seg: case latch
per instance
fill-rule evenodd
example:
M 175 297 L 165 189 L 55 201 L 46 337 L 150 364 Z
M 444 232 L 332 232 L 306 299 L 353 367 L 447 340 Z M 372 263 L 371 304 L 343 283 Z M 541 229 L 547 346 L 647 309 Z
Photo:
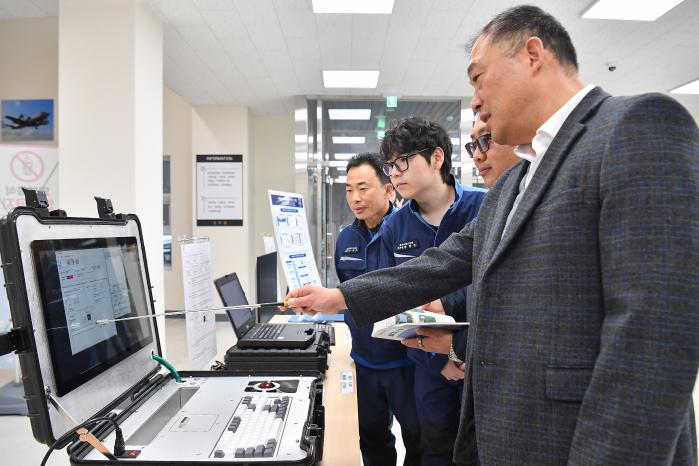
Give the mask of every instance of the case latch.
M 27 340 L 26 329 L 22 327 L 14 328 L 8 332 L 0 334 L 0 356 L 14 352 L 20 352 L 27 349 Z
M 99 218 L 104 219 L 119 219 L 123 218 L 123 214 L 115 214 L 112 202 L 110 199 L 98 197 L 95 196 L 94 198 L 96 202 Z
M 49 204 L 45 191 L 30 189 L 22 187 L 24 193 L 26 206 L 32 208 L 42 217 L 66 217 L 67 215 L 65 211 L 60 209 L 52 211 L 49 211 Z

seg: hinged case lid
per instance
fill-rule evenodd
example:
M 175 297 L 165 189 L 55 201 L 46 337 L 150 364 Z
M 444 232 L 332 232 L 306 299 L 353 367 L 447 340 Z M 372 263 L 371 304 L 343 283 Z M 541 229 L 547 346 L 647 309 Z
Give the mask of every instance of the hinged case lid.
M 135 214 L 99 219 L 42 216 L 32 208 L 18 207 L 0 220 L 0 243 L 6 287 L 14 326 L 24 331 L 22 349 L 18 351 L 33 434 L 38 441 L 49 444 L 73 426 L 47 401 L 46 392 L 50 392 L 60 404 L 79 423 L 101 413 L 117 399 L 159 371 L 159 365 L 150 358 L 151 352 L 161 354 L 155 318 L 111 322 L 116 318 L 153 315 L 154 308 L 140 223 Z

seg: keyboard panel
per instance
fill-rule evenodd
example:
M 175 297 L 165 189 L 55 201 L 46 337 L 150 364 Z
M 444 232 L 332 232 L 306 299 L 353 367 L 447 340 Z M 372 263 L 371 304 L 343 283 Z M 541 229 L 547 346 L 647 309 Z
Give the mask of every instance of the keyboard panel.
M 291 397 L 266 394 L 245 396 L 242 400 L 229 421 L 228 426 L 216 445 L 211 457 L 216 458 L 252 458 L 273 457 L 277 446 L 281 441 L 281 436 L 291 401 Z
M 271 324 L 260 324 L 256 329 L 253 334 L 253 338 L 257 339 L 272 340 L 276 340 L 281 333 L 285 325 Z

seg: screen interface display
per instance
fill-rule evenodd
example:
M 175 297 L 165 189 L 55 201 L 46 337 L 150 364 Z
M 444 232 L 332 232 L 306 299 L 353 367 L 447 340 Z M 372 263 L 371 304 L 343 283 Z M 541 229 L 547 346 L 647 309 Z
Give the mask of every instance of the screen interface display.
M 149 319 L 112 321 L 119 318 L 148 315 L 149 309 L 136 237 L 115 237 L 32 241 L 33 256 L 36 267 L 49 348 L 58 396 L 62 396 L 152 342 L 153 338 Z

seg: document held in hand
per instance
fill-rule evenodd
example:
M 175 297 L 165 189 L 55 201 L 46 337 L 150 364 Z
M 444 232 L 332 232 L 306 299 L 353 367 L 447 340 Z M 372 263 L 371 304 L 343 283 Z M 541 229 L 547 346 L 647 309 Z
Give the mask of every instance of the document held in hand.
M 466 322 L 456 322 L 451 316 L 418 309 L 412 309 L 380 321 L 374 324 L 372 333 L 372 337 L 394 340 L 399 340 L 416 337 L 416 329 L 422 327 L 435 328 L 457 330 L 470 325 Z

